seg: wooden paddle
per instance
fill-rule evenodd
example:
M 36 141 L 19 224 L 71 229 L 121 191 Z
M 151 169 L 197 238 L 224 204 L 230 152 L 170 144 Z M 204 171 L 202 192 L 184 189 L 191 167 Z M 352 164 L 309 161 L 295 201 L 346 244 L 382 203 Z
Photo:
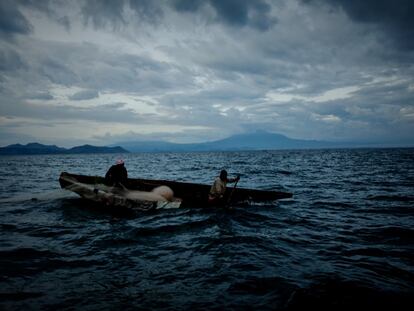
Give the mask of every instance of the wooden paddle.
M 228 208 L 231 201 L 233 194 L 237 186 L 238 182 L 241 179 L 239 178 L 238 178 L 234 185 L 227 201 L 226 207 L 227 206 Z

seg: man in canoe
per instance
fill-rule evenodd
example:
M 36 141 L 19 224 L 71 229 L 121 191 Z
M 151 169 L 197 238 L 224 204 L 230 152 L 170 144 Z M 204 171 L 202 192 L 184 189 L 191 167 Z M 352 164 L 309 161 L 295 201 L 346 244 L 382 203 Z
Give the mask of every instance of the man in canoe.
M 235 178 L 230 179 L 226 177 L 228 175 L 226 170 L 222 170 L 219 177 L 216 177 L 216 178 L 210 190 L 208 198 L 209 204 L 216 205 L 220 205 L 225 204 L 224 200 L 224 196 L 226 189 L 227 183 L 231 183 L 239 181 L 240 177 L 238 176 Z
M 125 168 L 124 161 L 120 159 L 116 161 L 116 164 L 111 166 L 107 172 L 105 176 L 105 184 L 109 186 L 111 186 L 122 187 L 122 188 L 127 186 L 127 177 L 128 179 L 127 169 Z

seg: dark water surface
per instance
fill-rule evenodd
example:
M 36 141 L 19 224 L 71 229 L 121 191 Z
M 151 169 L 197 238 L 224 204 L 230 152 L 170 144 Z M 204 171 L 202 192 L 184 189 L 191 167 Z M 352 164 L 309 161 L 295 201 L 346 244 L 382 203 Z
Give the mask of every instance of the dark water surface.
M 241 173 L 240 187 L 285 190 L 295 193 L 293 199 L 235 207 L 231 210 L 193 208 L 189 209 L 161 210 L 120 215 L 101 210 L 59 188 L 58 178 L 61 171 L 102 176 L 115 159 L 115 155 L 65 155 L 0 157 L 0 310 L 106 310 L 110 309 L 201 310 L 290 310 L 314 307 L 332 310 L 362 307 L 391 307 L 396 310 L 413 308 L 414 289 L 414 149 L 363 149 L 357 150 L 330 150 L 217 153 L 126 154 L 124 158 L 131 177 L 155 178 L 210 183 L 220 169 L 227 168 L 230 174 Z

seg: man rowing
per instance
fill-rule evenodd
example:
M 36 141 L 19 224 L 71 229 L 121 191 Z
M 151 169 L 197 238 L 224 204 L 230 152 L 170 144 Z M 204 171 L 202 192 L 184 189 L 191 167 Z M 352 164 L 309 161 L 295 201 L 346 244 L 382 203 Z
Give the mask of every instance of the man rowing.
M 216 177 L 216 178 L 210 190 L 208 198 L 209 204 L 214 205 L 221 205 L 225 204 L 224 200 L 224 196 L 226 191 L 227 183 L 232 183 L 236 182 L 240 180 L 240 177 L 238 176 L 235 178 L 230 178 L 232 179 L 227 178 L 228 175 L 226 170 L 222 170 L 220 173 L 220 176 Z

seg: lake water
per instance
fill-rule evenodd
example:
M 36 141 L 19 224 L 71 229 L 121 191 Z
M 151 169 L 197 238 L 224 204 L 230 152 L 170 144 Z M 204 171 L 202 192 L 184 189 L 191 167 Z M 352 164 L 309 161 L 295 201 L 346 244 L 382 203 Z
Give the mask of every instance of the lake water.
M 176 180 L 210 184 L 221 169 L 226 168 L 231 176 L 241 174 L 240 187 L 288 191 L 294 194 L 292 199 L 235 207 L 231 210 L 194 208 L 133 213 L 126 215 L 115 214 L 92 206 L 75 195 L 60 189 L 58 179 L 61 171 L 91 175 L 104 175 L 107 169 L 116 159 L 116 155 L 61 155 L 0 157 L 0 310 L 107 310 L 112 309 L 143 310 L 293 310 L 313 307 L 332 310 L 368 307 L 411 308 L 414 291 L 414 149 L 357 149 L 349 150 L 262 151 L 258 152 L 123 154 L 130 177 Z

